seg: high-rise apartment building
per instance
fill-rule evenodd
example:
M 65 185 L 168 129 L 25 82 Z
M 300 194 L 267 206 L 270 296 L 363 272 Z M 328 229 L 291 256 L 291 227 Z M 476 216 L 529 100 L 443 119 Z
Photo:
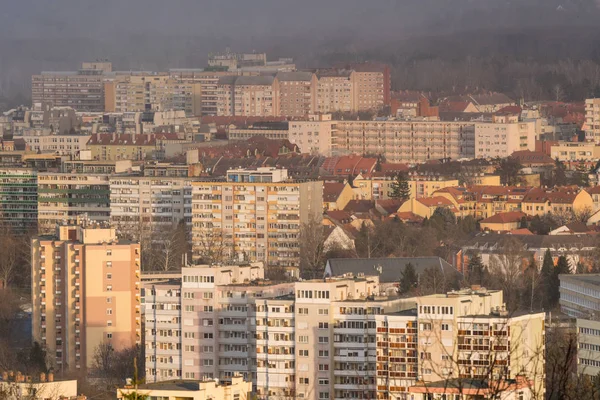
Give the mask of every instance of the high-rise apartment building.
M 328 157 L 332 156 L 332 140 L 336 137 L 337 123 L 331 119 L 331 114 L 309 115 L 305 120 L 296 120 L 288 122 L 288 140 L 293 144 L 297 145 L 302 153 L 307 153 L 317 155 L 322 155 Z
M 144 328 L 145 332 L 145 380 L 149 383 L 182 378 L 182 337 L 181 308 L 181 279 L 144 283 L 142 288 Z
M 181 339 L 181 372 L 184 379 L 214 378 L 227 379 L 239 373 L 252 382 L 259 398 L 340 399 L 344 398 L 387 399 L 410 399 L 411 389 L 423 384 L 435 386 L 447 380 L 467 382 L 511 382 L 522 376 L 530 385 L 519 388 L 522 392 L 544 394 L 544 313 L 510 315 L 504 311 L 502 292 L 475 288 L 435 295 L 403 299 L 381 295 L 378 276 L 351 276 L 281 284 L 262 280 L 263 268 L 261 264 L 227 266 L 195 266 L 182 269 L 181 297 L 181 326 L 172 328 Z M 159 380 L 164 376 L 176 376 L 178 371 L 154 372 L 155 361 L 147 352 L 167 339 L 154 338 L 151 334 L 146 336 L 147 370 Z M 175 296 L 163 299 L 171 310 L 177 309 Z M 176 321 L 176 312 L 170 312 L 165 321 Z M 166 284 L 163 289 L 175 293 L 175 287 Z M 158 301 L 152 309 L 162 309 Z M 164 368 L 177 368 L 175 363 Z
M 355 101 L 353 77 L 354 72 L 350 70 L 318 70 L 316 73 L 318 80 L 316 90 L 316 103 L 315 112 L 323 114 L 330 113 L 338 111 L 343 112 L 353 112 L 357 111 Z
M 233 259 L 249 261 L 264 261 L 267 265 L 290 266 L 298 266 L 300 262 L 300 250 L 299 237 L 302 224 L 322 218 L 322 181 L 295 181 L 289 178 L 286 169 L 264 168 L 253 170 L 229 170 L 224 181 L 192 182 L 192 247 L 194 259 L 216 261 Z
M 32 76 L 32 103 L 41 103 L 48 104 L 55 107 L 71 107 L 80 112 L 100 112 L 104 111 L 104 83 L 105 75 L 111 71 L 112 67 L 110 63 L 83 63 L 81 69 L 77 71 L 53 72 L 42 72 L 41 74 Z
M 280 110 L 279 103 L 279 82 L 277 78 L 272 76 L 226 76 L 219 79 L 218 86 L 217 115 L 224 116 L 259 116 L 263 117 L 279 115 Z
M 22 232 L 37 230 L 38 214 L 38 193 L 37 170 L 28 168 L 0 168 L 0 228 L 15 232 Z
M 169 72 L 170 77 L 183 82 L 200 85 L 201 110 L 200 111 L 202 116 L 216 116 L 218 111 L 218 83 L 220 78 L 226 76 L 234 76 L 238 74 L 237 72 L 227 71 L 217 71 L 198 69 L 171 69 Z
M 454 159 L 475 157 L 475 122 L 407 121 L 353 121 L 346 120 L 342 121 L 335 121 L 336 133 L 332 138 L 332 155 L 359 154 L 381 154 L 385 156 L 387 162 L 396 163 L 421 163 L 433 160 L 448 158 Z
M 114 230 L 92 223 L 79 225 L 59 225 L 55 235 L 37 237 L 32 240 L 32 271 L 33 339 L 42 345 L 56 370 L 65 371 L 90 367 L 97 347 L 103 343 L 109 343 L 116 351 L 141 343 L 140 283 L 140 244 L 119 241 Z
M 114 176 L 109 179 L 110 191 L 110 224 L 121 232 L 137 232 L 143 230 L 149 233 L 155 233 L 166 232 L 183 221 L 187 227 L 191 229 L 192 219 L 192 182 L 191 178 L 171 177 Z
M 600 98 L 595 98 L 591 99 L 586 99 L 585 104 L 585 123 L 584 128 L 586 141 L 591 141 L 596 143 L 600 143 Z
M 197 116 L 201 115 L 201 83 L 185 81 L 171 77 L 168 73 L 142 73 L 138 74 L 119 75 L 105 82 L 105 112 L 132 112 L 155 111 L 182 110 L 188 114 Z
M 57 224 L 85 215 L 89 220 L 98 222 L 109 221 L 110 217 L 110 191 L 108 175 L 94 175 L 63 173 L 45 173 L 38 173 L 38 200 L 38 233 L 43 234 L 52 234 Z
M 505 158 L 517 151 L 522 151 L 527 150 L 534 151 L 536 138 L 535 122 L 519 121 L 517 115 L 512 118 L 505 116 L 495 116 L 492 122 L 487 123 L 479 122 L 475 124 L 475 158 Z
M 296 117 L 302 117 L 314 113 L 315 107 L 315 103 L 317 79 L 315 74 L 310 72 L 280 72 L 275 75 L 279 83 L 279 114 L 283 116 Z

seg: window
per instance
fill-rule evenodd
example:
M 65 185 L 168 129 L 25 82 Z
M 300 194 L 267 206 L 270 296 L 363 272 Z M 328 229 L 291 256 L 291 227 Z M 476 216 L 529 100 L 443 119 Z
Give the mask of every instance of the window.
M 329 357 L 329 351 L 327 350 L 319 350 L 319 357 L 327 357 L 325 358 Z
M 318 341 L 320 341 L 318 342 L 322 344 L 325 343 L 329 343 L 329 337 L 325 336 L 320 336 L 322 337 L 319 337 Z
M 212 339 L 213 337 L 213 333 L 204 333 L 204 339 Z
M 298 311 L 299 314 L 307 315 L 308 313 L 308 308 L 299 308 Z
M 328 315 L 328 311 L 330 310 L 327 309 L 319 309 L 318 312 L 319 315 Z
M 112 321 L 110 320 L 107 321 L 107 326 L 110 327 L 112 326 Z
M 441 324 L 441 330 L 444 331 L 450 331 L 450 329 L 449 324 Z
M 113 274 L 110 273 L 106 274 L 106 278 L 107 280 L 111 280 L 112 279 L 112 275 Z
M 107 339 L 112 339 L 112 333 L 107 333 L 106 335 Z
M 318 384 L 321 385 L 329 385 L 329 379 L 319 379 Z
M 110 308 L 106 310 L 106 314 L 108 315 L 112 315 L 112 308 L 111 310 Z
M 112 291 L 112 285 L 107 285 L 106 290 L 107 291 Z
M 106 255 L 109 256 L 113 255 L 112 254 L 112 249 L 107 249 L 106 251 Z
M 432 329 L 432 324 L 430 323 L 422 323 L 421 326 L 421 331 L 431 331 Z
M 107 303 L 111 303 L 112 302 L 112 298 L 111 297 L 107 297 L 106 300 Z
M 329 328 L 329 324 L 326 322 L 319 322 L 318 326 L 320 330 L 321 329 L 327 329 Z
M 321 371 L 328 371 L 329 369 L 329 364 L 319 364 L 318 368 L 320 372 Z
M 302 385 L 308 385 L 309 383 L 309 378 L 305 378 L 301 377 L 300 379 L 299 377 L 299 384 Z
M 330 397 L 330 396 L 329 392 L 320 392 L 319 395 L 319 399 L 329 399 Z
M 300 343 L 308 343 L 309 341 L 309 339 L 307 335 L 302 335 L 298 337 L 299 344 Z
M 106 263 L 106 267 L 109 268 L 113 267 L 112 266 L 112 262 L 111 261 L 107 261 Z
M 202 361 L 202 365 L 205 366 L 212 366 L 213 364 L 213 359 L 203 359 Z
M 299 350 L 299 356 L 302 357 L 308 357 L 309 355 L 309 350 Z

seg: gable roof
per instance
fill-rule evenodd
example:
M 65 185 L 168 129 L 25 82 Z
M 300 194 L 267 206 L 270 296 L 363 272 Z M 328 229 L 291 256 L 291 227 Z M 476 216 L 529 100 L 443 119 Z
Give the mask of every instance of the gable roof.
M 522 218 L 528 216 L 524 213 L 519 211 L 513 211 L 509 212 L 498 213 L 480 221 L 480 223 L 489 223 L 487 224 L 495 223 L 504 224 L 506 223 L 519 222 Z
M 349 273 L 356 275 L 363 274 L 366 276 L 379 276 L 380 282 L 385 283 L 398 282 L 407 264 L 412 264 L 418 274 L 423 274 L 427 268 L 434 268 L 440 270 L 444 275 L 451 276 L 460 274 L 454 267 L 440 257 L 399 257 L 397 258 L 362 258 L 350 259 L 346 258 L 332 259 L 328 259 L 326 267 L 326 273 L 331 273 L 331 276 L 340 276 Z
M 516 151 L 511 154 L 511 157 L 516 159 L 521 165 L 525 166 L 537 164 L 548 165 L 554 165 L 555 161 L 547 154 L 543 152 L 539 151 L 524 150 L 522 151 Z
M 416 200 L 422 204 L 428 207 L 448 206 L 452 208 L 453 204 L 450 200 L 445 197 L 441 196 L 434 196 L 432 197 L 425 197 L 417 199 Z
M 337 201 L 337 200 L 344 189 L 346 185 L 345 183 L 333 183 L 327 182 L 323 184 L 323 200 L 326 202 L 333 202 Z

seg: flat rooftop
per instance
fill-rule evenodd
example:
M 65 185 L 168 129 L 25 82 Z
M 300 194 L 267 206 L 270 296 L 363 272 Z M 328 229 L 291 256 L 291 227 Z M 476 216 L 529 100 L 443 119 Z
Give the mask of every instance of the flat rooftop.
M 572 275 L 568 274 L 559 275 L 561 280 L 576 282 L 582 284 L 586 284 L 591 285 L 600 286 L 600 274 L 578 274 Z

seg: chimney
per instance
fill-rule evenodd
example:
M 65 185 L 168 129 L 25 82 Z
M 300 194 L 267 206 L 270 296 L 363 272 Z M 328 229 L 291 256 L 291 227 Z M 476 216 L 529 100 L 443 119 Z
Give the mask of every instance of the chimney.
M 46 374 L 42 372 L 41 374 L 40 372 L 40 382 L 45 382 L 46 380 Z
M 47 381 L 49 382 L 53 382 L 54 380 L 54 375 L 51 371 L 50 373 L 48 373 L 47 377 Z
M 479 285 L 471 285 L 471 290 L 473 291 L 477 291 L 481 289 L 481 286 Z
M 8 373 L 7 371 L 3 371 L 2 374 L 2 381 L 8 381 Z

